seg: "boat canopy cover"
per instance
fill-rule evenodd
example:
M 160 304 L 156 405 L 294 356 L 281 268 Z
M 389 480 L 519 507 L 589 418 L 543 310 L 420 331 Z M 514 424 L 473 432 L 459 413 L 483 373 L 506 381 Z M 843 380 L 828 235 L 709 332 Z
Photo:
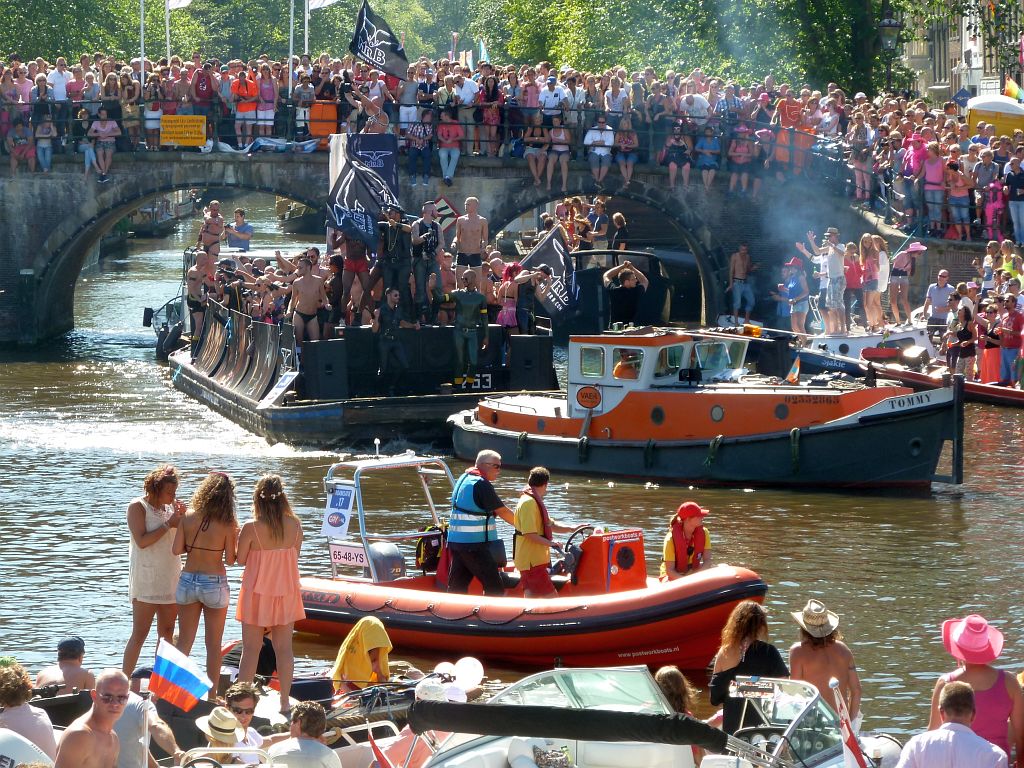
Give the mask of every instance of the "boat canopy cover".
M 557 707 L 524 705 L 464 704 L 417 700 L 409 712 L 409 725 L 418 735 L 428 730 L 440 730 L 482 735 L 572 739 L 585 741 L 644 742 L 680 745 L 696 745 L 710 752 L 720 754 L 726 752 L 728 736 L 723 732 L 685 714 L 646 714 L 617 711 L 585 710 Z

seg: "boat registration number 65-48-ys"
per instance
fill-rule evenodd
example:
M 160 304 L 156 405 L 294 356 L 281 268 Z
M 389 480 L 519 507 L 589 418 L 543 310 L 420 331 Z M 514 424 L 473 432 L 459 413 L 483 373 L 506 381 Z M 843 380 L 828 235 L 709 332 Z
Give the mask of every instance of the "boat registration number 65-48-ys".
M 343 565 L 359 567 L 367 567 L 368 563 L 365 551 L 361 545 L 353 544 L 338 543 L 333 541 L 328 544 L 332 563 L 339 565 Z

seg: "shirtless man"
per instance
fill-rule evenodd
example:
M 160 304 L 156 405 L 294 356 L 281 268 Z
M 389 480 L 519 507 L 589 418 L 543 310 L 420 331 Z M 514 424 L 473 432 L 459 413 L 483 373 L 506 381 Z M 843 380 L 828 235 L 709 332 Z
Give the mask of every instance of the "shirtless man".
M 479 200 L 475 197 L 468 197 L 465 201 L 465 214 L 456 219 L 456 231 L 455 240 L 457 244 L 457 254 L 456 263 L 460 277 L 465 268 L 473 268 L 477 274 L 477 285 L 481 284 L 483 278 L 482 269 L 482 256 L 489 238 L 487 220 L 478 214 Z
M 211 262 L 208 254 L 202 250 L 197 250 L 195 263 L 189 269 L 186 274 L 186 281 L 187 293 L 186 300 L 191 319 L 191 335 L 194 341 L 198 340 L 201 335 L 205 312 L 205 300 L 204 285 L 210 276 L 209 266 Z
M 841 638 L 838 615 L 828 610 L 820 600 L 810 599 L 801 611 L 790 613 L 800 627 L 800 641 L 790 648 L 789 664 L 792 679 L 803 680 L 816 686 L 826 703 L 833 707 L 834 698 L 829 691 L 829 679 L 835 677 L 839 682 L 841 691 L 855 726 L 860 728 L 860 713 L 861 686 L 853 654 Z
M 291 283 L 291 299 L 289 310 L 294 328 L 296 344 L 301 345 L 304 339 L 315 341 L 319 339 L 319 325 L 316 312 L 322 307 L 330 309 L 323 278 L 311 274 L 312 264 L 311 259 L 303 257 L 298 262 L 298 277 Z
M 458 285 L 457 275 L 453 265 L 453 255 L 448 252 L 442 252 L 438 257 L 441 280 L 440 291 L 442 295 L 442 300 L 439 305 L 438 320 L 438 325 L 451 325 L 454 321 L 455 306 L 454 302 L 443 302 L 443 296 L 455 291 Z M 436 281 L 436 276 L 431 276 L 428 280 L 428 286 L 431 291 L 435 291 Z
M 744 322 L 749 323 L 750 317 L 755 301 L 753 290 L 750 280 L 750 275 L 756 268 L 750 257 L 747 242 L 741 242 L 737 251 L 730 256 L 729 275 L 729 282 L 726 292 L 732 292 L 732 322 L 738 324 L 741 306 L 745 306 L 744 313 Z
M 82 666 L 85 652 L 85 643 L 80 637 L 74 636 L 62 640 L 57 647 L 57 664 L 43 669 L 37 675 L 35 687 L 40 688 L 57 683 L 62 686 L 58 693 L 70 693 L 71 689 L 90 690 L 95 687 L 95 676 Z
M 74 721 L 64 732 L 58 745 L 54 768 L 113 768 L 116 764 L 119 752 L 118 736 L 113 731 L 113 726 L 122 714 L 129 699 L 130 682 L 121 670 L 108 669 L 101 672 L 96 681 L 96 689 L 91 692 L 93 704 L 89 711 Z
M 204 246 L 209 255 L 215 258 L 219 253 L 221 239 L 225 232 L 226 223 L 220 212 L 220 201 L 213 200 L 204 212 L 204 221 L 199 233 L 198 243 Z

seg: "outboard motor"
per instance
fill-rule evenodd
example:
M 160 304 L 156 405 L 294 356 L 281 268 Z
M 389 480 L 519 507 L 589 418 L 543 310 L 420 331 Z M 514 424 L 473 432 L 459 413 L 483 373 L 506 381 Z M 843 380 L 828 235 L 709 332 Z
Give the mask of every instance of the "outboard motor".
M 387 542 L 372 542 L 367 549 L 368 558 L 373 562 L 373 567 L 376 572 L 378 582 L 393 581 L 406 576 L 405 560 L 395 543 Z M 367 578 L 372 577 L 371 568 L 365 568 L 363 574 Z
M 162 354 L 162 359 L 166 359 L 169 355 L 180 347 L 180 342 L 183 331 L 183 323 L 179 322 L 170 328 L 161 346 Z
M 156 346 L 155 350 L 157 359 L 163 361 L 167 360 L 168 353 L 164 352 L 164 346 L 169 334 L 169 329 L 166 323 L 163 323 L 160 328 L 157 334 Z

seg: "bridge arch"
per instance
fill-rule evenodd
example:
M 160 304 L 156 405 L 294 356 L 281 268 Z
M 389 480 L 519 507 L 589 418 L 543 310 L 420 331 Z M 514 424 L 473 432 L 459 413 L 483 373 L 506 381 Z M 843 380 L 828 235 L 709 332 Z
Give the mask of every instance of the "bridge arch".
M 701 315 L 703 321 L 713 323 L 724 307 L 723 286 L 728 275 L 728 258 L 721 247 L 714 242 L 713 234 L 698 210 L 683 197 L 667 189 L 663 178 L 653 177 L 652 182 L 638 181 L 635 176 L 631 185 L 599 190 L 593 183 L 583 185 L 584 189 L 562 193 L 531 185 L 523 185 L 516 194 L 504 196 L 481 208 L 488 217 L 492 235 L 523 214 L 567 196 L 605 194 L 612 198 L 626 199 L 656 211 L 673 223 L 683 239 L 683 244 L 695 257 L 699 271 L 703 298 Z
M 107 184 L 84 184 L 79 176 L 75 185 L 61 183 L 64 203 L 63 214 L 52 228 L 36 232 L 37 244 L 31 251 L 22 275 L 27 277 L 30 269 L 32 280 L 22 279 L 22 339 L 39 340 L 72 329 L 75 286 L 87 255 L 100 239 L 119 219 L 151 200 L 178 190 L 215 186 L 235 188 L 285 197 L 314 208 L 324 205 L 327 189 L 327 158 L 290 156 L 263 158 L 256 162 L 244 157 L 215 155 L 181 154 L 169 162 L 159 153 L 154 160 L 144 155 L 115 166 L 115 174 Z

